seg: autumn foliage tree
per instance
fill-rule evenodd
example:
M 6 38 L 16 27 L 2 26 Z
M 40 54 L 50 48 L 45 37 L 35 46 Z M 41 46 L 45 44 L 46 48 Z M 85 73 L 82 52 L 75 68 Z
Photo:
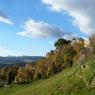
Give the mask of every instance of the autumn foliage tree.
M 7 67 L 1 68 L 0 73 L 0 82 L 5 82 L 7 84 L 11 84 L 13 81 L 14 83 L 15 77 L 17 74 L 18 70 L 18 66 L 14 66 L 12 67 Z
M 34 72 L 32 64 L 26 64 L 26 66 L 24 67 L 20 67 L 18 70 L 17 76 L 15 78 L 15 82 L 18 83 L 28 83 L 32 81 L 34 76 Z
M 42 60 L 36 63 L 35 68 L 34 80 L 41 79 L 42 78 L 43 79 L 47 77 L 47 67 L 48 67 L 46 63 L 45 59 Z
M 65 47 L 64 54 L 64 60 L 65 64 L 70 66 L 71 68 L 74 62 L 74 58 L 77 54 L 77 52 L 78 51 L 74 50 L 73 46 L 69 45 L 70 46 Z

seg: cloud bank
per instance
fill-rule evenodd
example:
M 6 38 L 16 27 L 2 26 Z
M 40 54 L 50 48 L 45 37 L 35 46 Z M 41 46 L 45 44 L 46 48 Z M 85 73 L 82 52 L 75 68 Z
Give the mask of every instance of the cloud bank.
M 1 12 L 0 13 L 0 22 L 2 22 L 8 24 L 13 25 L 13 22 L 9 19 L 10 18 Z
M 81 31 L 87 34 L 88 35 L 95 34 L 95 10 L 94 12 L 95 6 L 95 0 L 41 0 L 43 4 L 47 5 L 50 9 L 54 11 L 63 13 L 65 12 L 70 16 L 72 17 L 73 23 L 75 25 L 78 27 L 79 27 L 80 31 Z
M 30 19 L 26 21 L 23 26 L 24 31 L 16 33 L 19 35 L 27 37 L 39 38 L 44 37 L 44 38 L 51 37 L 56 37 L 57 38 L 65 36 L 63 35 L 68 35 L 68 33 L 64 32 L 65 31 L 61 28 L 54 26 L 42 21 L 36 21 L 32 19 Z

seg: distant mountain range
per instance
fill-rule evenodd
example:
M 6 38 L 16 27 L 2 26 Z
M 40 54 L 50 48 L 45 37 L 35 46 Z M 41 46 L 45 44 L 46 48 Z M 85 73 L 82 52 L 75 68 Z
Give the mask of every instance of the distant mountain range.
M 16 64 L 20 66 L 22 66 L 26 64 L 27 63 L 35 62 L 45 57 L 37 56 L 19 56 L 17 57 L 13 56 L 9 56 L 7 57 L 0 57 L 0 67 L 8 66 L 12 66 Z

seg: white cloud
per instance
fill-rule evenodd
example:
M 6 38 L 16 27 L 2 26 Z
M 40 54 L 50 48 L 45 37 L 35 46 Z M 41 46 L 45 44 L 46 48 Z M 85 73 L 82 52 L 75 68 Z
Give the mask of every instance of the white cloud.
M 61 28 L 54 26 L 42 21 L 35 21 L 32 19 L 28 19 L 30 20 L 26 21 L 23 27 L 24 31 L 16 33 L 19 35 L 27 37 L 39 38 L 40 37 L 56 37 L 57 38 L 65 36 L 63 35 L 68 35 L 68 33 L 64 32 L 65 31 Z
M 5 15 L 1 12 L 0 13 L 0 22 L 2 22 L 8 24 L 13 25 L 13 22 Z
M 73 23 L 75 25 L 83 32 L 89 35 L 94 34 L 95 32 L 95 11 L 94 13 L 95 5 L 95 0 L 42 0 L 42 3 L 46 5 L 54 11 L 58 12 L 62 12 L 62 13 L 66 12 L 68 15 L 72 17 Z

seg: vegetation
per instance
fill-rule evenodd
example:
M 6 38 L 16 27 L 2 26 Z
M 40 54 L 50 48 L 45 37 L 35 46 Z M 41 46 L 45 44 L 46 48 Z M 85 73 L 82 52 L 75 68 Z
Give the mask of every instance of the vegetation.
M 0 75 L 1 77 L 1 83 L 3 82 L 4 84 L 4 82 L 8 84 L 15 83 L 29 83 L 35 80 L 49 78 L 47 77 L 52 76 L 57 73 L 58 73 L 67 67 L 72 67 L 74 62 L 75 63 L 78 58 L 80 54 L 80 53 L 84 48 L 84 40 L 80 38 L 80 39 L 77 40 L 77 39 L 73 41 L 71 41 L 64 39 L 60 38 L 62 39 L 58 39 L 57 43 L 56 41 L 55 44 L 56 50 L 52 51 L 51 52 L 47 54 L 46 58 L 44 58 L 38 61 L 33 64 L 31 63 L 30 65 L 26 64 L 27 65 L 23 67 L 19 67 L 3 68 L 2 67 Z
M 66 45 L 67 45 L 71 42 L 68 40 L 64 39 L 60 38 L 60 40 L 59 38 L 57 42 L 55 42 L 55 47 L 58 49 L 63 48 L 65 44 Z
M 93 39 L 90 39 L 91 43 L 90 46 L 86 47 L 85 48 L 84 42 L 85 41 L 81 38 L 77 39 L 74 39 L 70 41 L 68 41 L 65 39 L 60 39 L 56 42 L 55 43 L 56 50 L 47 53 L 46 57 L 36 62 L 34 63 L 36 64 L 26 64 L 26 66 L 22 67 L 16 67 L 6 68 L 2 68 L 0 71 L 0 78 L 1 83 L 4 82 L 4 85 L 7 81 L 7 84 L 12 84 L 7 89 L 8 90 L 4 91 L 5 90 L 5 88 L 1 88 L 0 95 L 5 95 L 5 92 L 8 92 L 10 93 L 8 95 L 39 95 L 37 94 L 42 95 L 68 95 L 66 94 L 73 95 L 78 95 L 78 92 L 80 93 L 79 95 L 84 95 L 85 93 L 88 95 L 90 94 L 88 93 L 94 93 L 95 91 L 93 90 L 95 78 L 94 79 L 95 74 L 95 70 L 93 69 L 94 65 L 93 66 L 95 56 L 93 52 L 92 54 L 92 50 L 93 50 L 94 51 L 94 46 L 92 43 Z M 85 90 L 91 90 L 86 93 L 87 91 Z M 56 75 L 54 75 L 58 73 L 60 74 Z M 16 93 L 13 94 L 12 91 Z M 80 63 L 78 66 L 77 63 Z M 24 85 L 19 85 L 19 84 L 23 84 Z M 88 51 L 89 53 L 85 52 Z M 87 59 L 84 58 L 88 57 L 87 58 Z M 85 61 L 85 62 L 82 61 L 86 60 Z M 26 84 L 29 83 L 31 84 Z M 84 90 L 83 92 L 81 91 Z M 11 87 L 11 91 L 10 89 Z M 84 56 L 86 57 L 83 57 Z M 82 64 L 83 63 L 85 64 Z M 73 68 L 70 68 L 71 67 Z M 62 73 L 59 73 L 60 72 Z M 14 84 L 15 83 L 17 84 Z
M 87 59 L 83 61 L 83 63 L 78 65 L 76 64 L 71 68 L 67 68 L 63 71 L 56 75 L 47 79 L 35 81 L 33 83 L 20 85 L 18 84 L 10 85 L 9 87 L 5 88 L 1 88 L 0 91 L 0 95 L 94 95 L 95 91 L 95 55 L 93 54 L 94 55 L 90 55 Z

